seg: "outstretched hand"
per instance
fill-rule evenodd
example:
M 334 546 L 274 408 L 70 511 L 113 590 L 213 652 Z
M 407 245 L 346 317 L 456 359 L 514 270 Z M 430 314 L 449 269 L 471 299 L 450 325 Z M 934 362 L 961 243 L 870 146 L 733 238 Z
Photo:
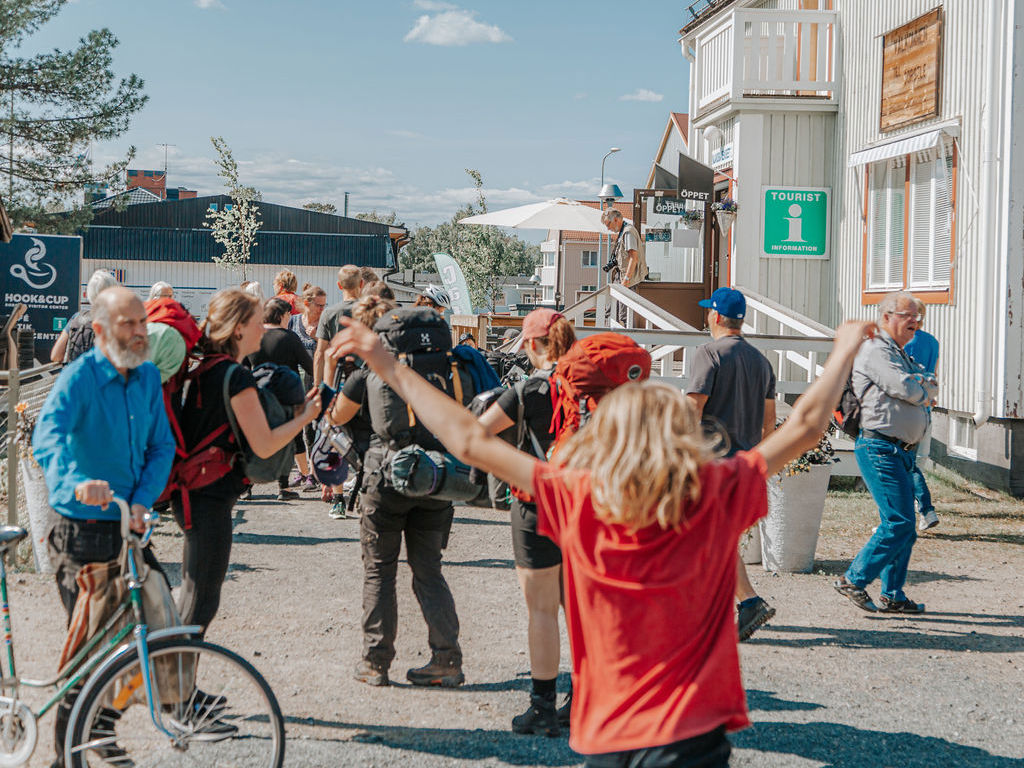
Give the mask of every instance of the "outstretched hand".
M 395 358 L 383 347 L 377 334 L 361 323 L 351 318 L 342 316 L 338 319 L 345 328 L 335 336 L 330 343 L 327 354 L 336 359 L 340 359 L 348 355 L 353 355 L 362 359 L 371 369 L 385 380 L 389 380 L 395 365 Z
M 865 340 L 872 338 L 877 334 L 879 329 L 876 323 L 872 321 L 847 321 L 838 327 L 834 341 L 834 350 L 841 351 L 851 348 L 856 351 Z

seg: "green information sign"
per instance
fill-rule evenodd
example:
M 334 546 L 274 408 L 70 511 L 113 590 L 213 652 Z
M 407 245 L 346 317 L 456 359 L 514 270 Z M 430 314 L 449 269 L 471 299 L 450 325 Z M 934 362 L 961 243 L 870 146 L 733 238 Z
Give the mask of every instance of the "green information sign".
M 830 188 L 780 187 L 763 187 L 763 206 L 762 211 L 763 233 L 763 255 L 769 257 L 806 258 L 827 259 L 829 255 Z

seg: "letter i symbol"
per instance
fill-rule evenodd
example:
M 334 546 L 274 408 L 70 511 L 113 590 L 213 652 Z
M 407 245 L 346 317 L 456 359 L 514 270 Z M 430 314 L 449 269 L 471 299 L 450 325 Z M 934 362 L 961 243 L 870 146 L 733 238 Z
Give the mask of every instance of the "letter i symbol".
M 790 216 L 785 218 L 788 223 L 788 235 L 784 242 L 805 242 L 802 237 L 802 207 L 795 203 L 789 207 L 788 212 Z

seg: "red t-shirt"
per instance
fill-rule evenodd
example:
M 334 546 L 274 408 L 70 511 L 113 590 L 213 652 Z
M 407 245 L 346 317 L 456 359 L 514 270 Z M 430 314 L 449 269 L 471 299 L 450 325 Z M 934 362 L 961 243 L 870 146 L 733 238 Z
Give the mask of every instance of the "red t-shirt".
M 574 692 L 569 745 L 579 753 L 593 754 L 658 746 L 701 735 L 724 724 L 729 732 L 749 726 L 739 666 L 734 605 L 736 554 L 739 534 L 767 513 L 765 463 L 760 453 L 753 451 L 706 464 L 701 470 L 701 500 L 686 512 L 687 525 L 678 532 L 653 525 L 631 534 L 625 527 L 598 520 L 590 497 L 590 473 L 538 462 L 533 474 L 538 511 L 538 532 L 553 539 L 562 550 L 565 584 L 565 610 L 572 656 Z
M 291 315 L 301 314 L 302 310 L 300 306 L 300 299 L 297 294 L 289 292 L 281 292 L 274 297 L 282 300 L 288 303 L 291 308 Z

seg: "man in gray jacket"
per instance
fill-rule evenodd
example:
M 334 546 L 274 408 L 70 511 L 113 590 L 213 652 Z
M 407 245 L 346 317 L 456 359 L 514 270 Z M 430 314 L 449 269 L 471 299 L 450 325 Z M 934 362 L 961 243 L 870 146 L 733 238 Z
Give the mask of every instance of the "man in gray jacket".
M 913 338 L 920 316 L 914 297 L 909 293 L 897 292 L 886 295 L 879 305 L 879 333 L 862 346 L 854 362 L 852 377 L 853 389 L 861 404 L 860 434 L 855 443 L 855 455 L 864 480 L 879 508 L 880 524 L 844 574 L 833 586 L 862 610 L 898 613 L 922 613 L 925 606 L 909 599 L 903 591 L 911 552 L 916 538 L 913 473 L 916 446 L 925 433 L 929 420 L 928 406 L 933 404 L 937 391 L 937 381 L 903 351 L 903 347 Z M 881 581 L 880 605 L 876 606 L 864 588 L 878 577 Z

